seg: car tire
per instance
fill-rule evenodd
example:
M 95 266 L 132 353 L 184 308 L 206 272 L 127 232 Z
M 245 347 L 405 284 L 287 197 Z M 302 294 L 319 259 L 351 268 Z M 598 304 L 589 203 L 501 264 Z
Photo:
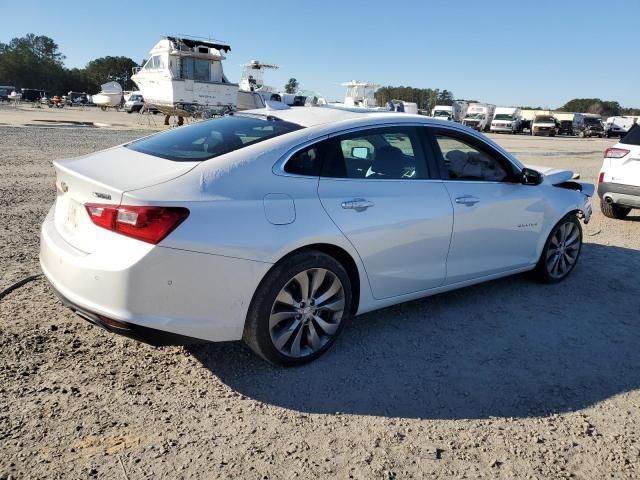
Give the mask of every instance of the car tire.
M 548 237 L 539 260 L 534 270 L 534 275 L 541 281 L 545 283 L 557 283 L 563 280 L 571 273 L 578 261 L 582 245 L 582 230 L 581 225 L 577 217 L 573 214 L 568 214 L 559 221 L 551 231 Z
M 311 250 L 294 254 L 278 263 L 269 271 L 256 290 L 249 309 L 243 334 L 243 340 L 256 353 L 271 364 L 282 366 L 299 366 L 316 359 L 329 349 L 342 330 L 351 312 L 352 300 L 352 290 L 349 276 L 344 268 L 336 259 L 322 252 Z M 304 287 L 309 294 L 305 296 L 302 292 Z
M 631 208 L 618 205 L 611 203 L 611 204 L 601 201 L 600 205 L 601 211 L 606 217 L 620 220 L 626 218 L 630 212 Z

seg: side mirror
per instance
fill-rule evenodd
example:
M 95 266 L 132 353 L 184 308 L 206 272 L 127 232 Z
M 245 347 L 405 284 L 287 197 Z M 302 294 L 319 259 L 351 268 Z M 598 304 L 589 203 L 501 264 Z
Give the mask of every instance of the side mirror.
M 364 159 L 368 159 L 369 157 L 369 148 L 365 147 L 353 147 L 351 150 L 351 155 L 353 158 Z
M 539 185 L 543 180 L 543 175 L 539 172 L 535 170 L 528 168 L 523 168 L 521 172 L 521 183 L 524 185 Z

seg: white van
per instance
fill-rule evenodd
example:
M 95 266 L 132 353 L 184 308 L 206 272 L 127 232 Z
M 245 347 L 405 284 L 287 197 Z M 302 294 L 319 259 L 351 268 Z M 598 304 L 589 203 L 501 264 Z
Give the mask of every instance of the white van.
M 521 121 L 522 121 L 520 108 L 514 107 L 496 107 L 494 115 L 490 128 L 490 131 L 496 133 L 501 132 L 514 134 L 519 132 L 521 128 Z

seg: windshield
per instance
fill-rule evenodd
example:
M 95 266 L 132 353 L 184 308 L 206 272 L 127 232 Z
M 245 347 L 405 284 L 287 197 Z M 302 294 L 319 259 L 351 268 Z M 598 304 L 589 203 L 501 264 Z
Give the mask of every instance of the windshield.
M 480 113 L 472 113 L 468 115 L 467 118 L 472 119 L 480 119 L 484 118 L 484 114 Z
M 550 116 L 538 116 L 540 117 L 535 117 L 534 123 L 555 123 L 554 118 Z
M 207 160 L 277 136 L 301 129 L 300 125 L 278 120 L 269 117 L 233 115 L 206 121 L 168 131 L 130 143 L 126 147 L 139 152 L 174 161 L 198 161 Z
M 143 97 L 140 95 L 132 95 L 129 97 L 129 101 L 135 101 L 133 102 L 143 101 Z
M 585 117 L 584 119 L 584 123 L 586 124 L 593 125 L 598 125 L 598 127 L 601 123 L 601 120 L 598 118 L 589 117 Z
M 434 117 L 444 116 L 449 117 L 451 114 L 451 112 L 444 110 L 438 110 L 434 112 Z
M 494 118 L 494 120 L 511 120 L 513 119 L 513 115 L 509 114 L 496 114 Z

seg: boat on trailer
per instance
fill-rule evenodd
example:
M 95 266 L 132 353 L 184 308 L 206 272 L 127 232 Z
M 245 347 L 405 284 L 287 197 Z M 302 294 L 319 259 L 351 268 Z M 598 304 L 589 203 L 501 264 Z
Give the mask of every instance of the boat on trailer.
M 223 114 L 236 108 L 238 93 L 238 84 L 229 81 L 224 72 L 222 63 L 231 47 L 226 43 L 189 37 L 165 36 L 150 50 L 150 57 L 143 67 L 136 67 L 131 78 L 139 88 L 146 102 L 154 106 L 167 115 L 190 116 L 201 116 L 206 117 Z

